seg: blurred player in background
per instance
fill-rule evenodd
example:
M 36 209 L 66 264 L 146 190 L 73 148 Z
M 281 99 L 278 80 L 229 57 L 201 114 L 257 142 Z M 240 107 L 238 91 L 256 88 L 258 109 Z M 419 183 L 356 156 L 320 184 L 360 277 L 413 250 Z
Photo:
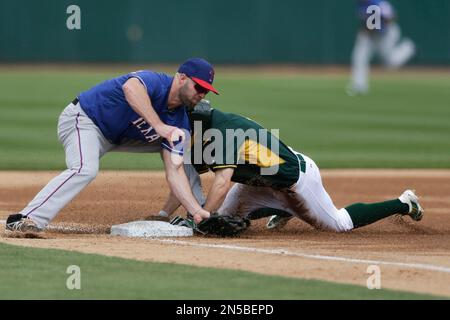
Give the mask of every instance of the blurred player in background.
M 405 64 L 415 53 L 415 44 L 409 39 L 401 39 L 401 33 L 399 25 L 396 22 L 396 14 L 393 7 L 388 1 L 376 0 L 358 0 L 357 4 L 358 8 L 358 17 L 360 24 L 360 28 L 357 34 L 351 60 L 352 66 L 352 78 L 350 84 L 346 91 L 350 96 L 369 93 L 369 70 L 372 57 L 377 53 L 383 64 L 389 68 L 394 69 L 398 68 Z M 369 24 L 367 22 L 375 12 L 370 10 L 369 6 L 377 6 L 381 23 L 375 28 Z

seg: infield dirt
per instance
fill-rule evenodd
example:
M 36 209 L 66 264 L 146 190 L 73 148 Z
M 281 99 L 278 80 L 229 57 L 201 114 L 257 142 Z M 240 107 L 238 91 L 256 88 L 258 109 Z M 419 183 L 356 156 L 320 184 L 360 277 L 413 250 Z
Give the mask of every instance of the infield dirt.
M 382 287 L 417 292 L 450 296 L 450 170 L 322 170 L 325 187 L 339 208 L 354 202 L 376 202 L 398 197 L 404 189 L 411 188 L 416 189 L 426 210 L 425 218 L 418 223 L 406 218 L 392 217 L 369 226 L 346 233 L 319 232 L 297 219 L 291 220 L 283 230 L 271 231 L 265 229 L 265 219 L 254 221 L 250 229 L 239 238 L 225 239 L 196 237 L 177 239 L 182 241 L 177 243 L 148 239 L 130 239 L 111 236 L 105 233 L 111 225 L 141 219 L 160 210 L 168 191 L 163 172 L 104 171 L 73 201 L 60 213 L 54 222 L 60 225 L 76 225 L 94 233 L 88 234 L 45 232 L 42 239 L 15 238 L 1 227 L 0 232 L 0 241 L 17 245 L 72 250 L 140 260 L 188 264 L 192 265 L 236 269 L 283 276 L 325 280 L 364 286 L 370 274 L 366 272 L 369 264 L 350 259 L 375 260 L 388 264 L 381 264 Z M 20 209 L 58 172 L 17 172 L 5 171 L 0 173 L 0 219 L 6 219 L 7 215 Z M 261 250 L 282 249 L 291 254 L 282 254 Z M 207 188 L 212 178 L 208 175 L 204 180 Z M 256 249 L 253 251 L 241 251 L 242 247 Z M 324 261 L 325 256 L 334 258 Z M 442 270 L 431 270 L 439 266 Z M 231 247 L 217 247 L 225 244 Z

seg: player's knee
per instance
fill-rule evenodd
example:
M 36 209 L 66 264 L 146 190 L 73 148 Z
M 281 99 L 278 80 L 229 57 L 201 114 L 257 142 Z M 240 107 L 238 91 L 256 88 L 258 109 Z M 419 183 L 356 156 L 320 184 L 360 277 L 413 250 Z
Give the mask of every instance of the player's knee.
M 79 174 L 84 177 L 87 181 L 91 181 L 95 179 L 99 171 L 99 167 L 97 166 L 84 166 L 79 170 Z

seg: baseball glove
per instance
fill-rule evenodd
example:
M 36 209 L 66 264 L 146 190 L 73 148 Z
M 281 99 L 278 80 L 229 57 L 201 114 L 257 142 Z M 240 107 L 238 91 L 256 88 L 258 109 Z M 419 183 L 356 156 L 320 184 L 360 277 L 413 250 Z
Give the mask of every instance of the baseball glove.
M 203 234 L 208 235 L 214 235 L 224 237 L 230 237 L 238 235 L 247 229 L 250 225 L 250 220 L 243 218 L 239 217 L 225 216 L 221 216 L 216 213 L 215 214 L 211 214 L 210 218 L 202 221 L 197 225 L 197 229 Z
M 175 217 L 169 222 L 173 225 L 188 227 L 193 229 L 196 234 L 207 235 L 212 235 L 224 237 L 230 237 L 238 235 L 247 229 L 250 225 L 250 220 L 245 218 L 228 216 L 220 216 L 216 213 L 211 215 L 209 219 L 204 220 L 197 224 L 190 218 L 184 218 L 180 216 Z

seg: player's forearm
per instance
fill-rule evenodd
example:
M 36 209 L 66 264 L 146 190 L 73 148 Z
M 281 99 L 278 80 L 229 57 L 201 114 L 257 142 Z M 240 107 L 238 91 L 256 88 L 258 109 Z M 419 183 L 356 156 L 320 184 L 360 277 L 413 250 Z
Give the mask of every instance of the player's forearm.
M 186 176 L 183 170 L 177 169 L 177 172 L 169 171 L 166 176 L 170 187 L 175 196 L 187 211 L 192 213 L 196 213 L 202 210 L 202 207 L 199 205 L 192 192 Z
M 216 178 L 208 194 L 205 205 L 204 204 L 204 209 L 210 212 L 215 212 L 219 209 L 223 202 L 231 186 L 231 182 L 222 179 L 218 180 Z
M 138 114 L 158 132 L 159 129 L 163 124 L 158 115 L 155 111 L 151 103 L 151 101 L 145 88 L 140 82 L 137 78 L 131 78 L 124 84 L 122 88 L 126 99 L 128 103 L 137 114 Z
M 187 211 L 192 213 L 193 215 L 198 214 L 202 217 L 207 218 L 209 217 L 209 212 L 206 212 L 200 205 L 195 198 L 193 194 L 182 164 L 182 157 L 171 154 L 168 150 L 163 150 L 163 158 L 165 165 L 166 173 L 166 177 L 172 192 Z
M 171 191 L 162 209 L 162 211 L 166 212 L 168 215 L 169 216 L 170 216 L 179 208 L 181 204 L 180 202 L 172 191 Z

